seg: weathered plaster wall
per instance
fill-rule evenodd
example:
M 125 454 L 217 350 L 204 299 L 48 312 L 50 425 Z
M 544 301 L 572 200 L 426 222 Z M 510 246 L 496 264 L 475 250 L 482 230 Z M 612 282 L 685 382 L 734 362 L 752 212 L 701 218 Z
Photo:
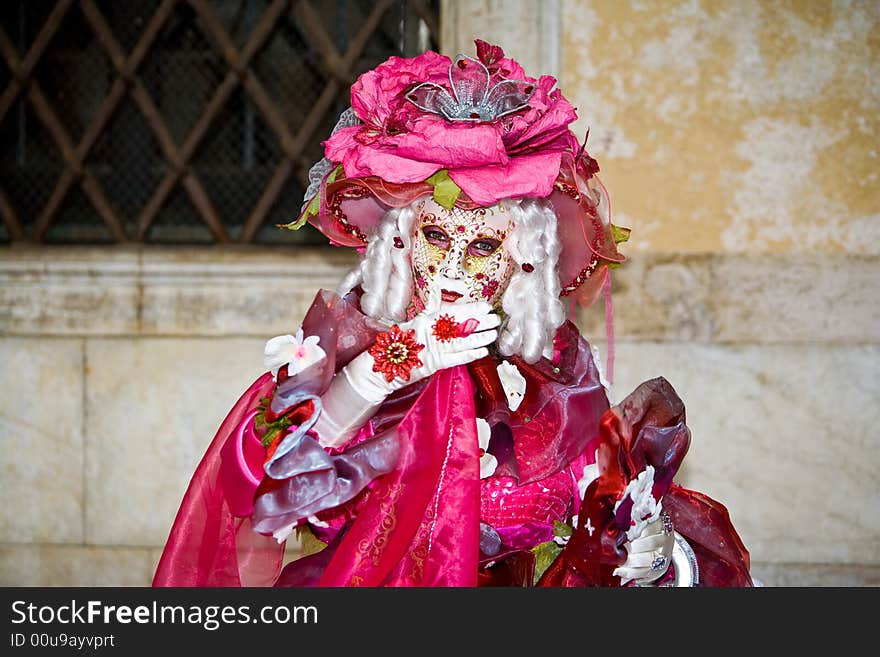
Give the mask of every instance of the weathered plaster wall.
M 651 2 L 562 0 L 562 79 L 569 97 L 579 106 L 581 132 L 591 127 L 590 144 L 602 163 L 605 182 L 614 192 L 617 221 L 635 229 L 633 249 L 672 252 L 843 253 L 872 256 L 880 253 L 880 186 L 878 182 L 878 139 L 880 132 L 880 6 L 875 2 L 777 2 L 701 0 Z

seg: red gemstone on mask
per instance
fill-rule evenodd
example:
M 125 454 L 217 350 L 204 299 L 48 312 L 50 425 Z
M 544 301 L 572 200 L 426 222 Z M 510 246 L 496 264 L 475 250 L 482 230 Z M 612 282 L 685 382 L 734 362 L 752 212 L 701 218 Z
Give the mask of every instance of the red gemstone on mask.
M 528 273 L 530 273 L 534 271 L 534 267 L 532 264 L 528 263 L 523 263 L 521 266 L 522 270 Z

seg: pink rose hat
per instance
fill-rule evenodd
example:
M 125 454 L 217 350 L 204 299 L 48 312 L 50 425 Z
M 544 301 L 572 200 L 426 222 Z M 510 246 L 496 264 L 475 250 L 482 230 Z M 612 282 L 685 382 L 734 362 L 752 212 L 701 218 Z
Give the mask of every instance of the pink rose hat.
M 321 231 L 334 245 L 361 248 L 390 209 L 407 206 L 420 196 L 431 195 L 444 207 L 474 208 L 493 205 L 504 199 L 547 198 L 557 216 L 559 237 L 563 247 L 559 263 L 562 296 L 571 296 L 585 306 L 593 303 L 601 291 L 607 268 L 625 261 L 616 244 L 626 240 L 630 231 L 612 225 L 609 196 L 596 175 L 599 167 L 568 127 L 577 119 L 576 111 L 557 88 L 554 77 L 528 78 L 519 63 L 505 57 L 500 47 L 477 40 L 477 60 L 460 54 L 454 61 L 431 50 L 413 58 L 394 57 L 360 76 L 351 89 L 351 108 L 344 112 L 329 139 L 324 142 L 325 158 L 310 170 L 310 186 L 299 218 L 283 227 L 295 230 L 308 222 Z

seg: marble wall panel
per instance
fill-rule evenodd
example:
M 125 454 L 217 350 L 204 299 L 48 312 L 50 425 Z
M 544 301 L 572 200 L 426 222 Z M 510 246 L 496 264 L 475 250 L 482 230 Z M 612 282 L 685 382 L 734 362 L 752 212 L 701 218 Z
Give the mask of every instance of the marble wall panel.
M 83 486 L 84 406 L 83 342 L 77 339 L 1 337 L 0 343 L 0 482 L 0 543 L 54 542 L 61 543 L 81 542 L 83 536 L 83 511 L 86 497 Z
M 91 544 L 158 546 L 164 543 L 184 491 L 197 464 L 225 416 L 236 400 L 263 371 L 262 356 L 264 341 L 255 339 L 171 338 L 133 339 L 90 339 L 86 355 L 89 371 L 86 430 L 89 437 L 86 454 L 86 486 L 89 502 L 86 512 L 86 540 Z
M 0 252 L 0 333 L 23 335 L 72 335 L 102 333 L 129 333 L 138 331 L 139 257 L 136 252 L 82 248 L 33 248 L 21 247 Z
M 807 346 L 711 346 L 682 344 L 618 343 L 613 397 L 619 401 L 645 379 L 662 376 L 672 384 L 684 402 L 693 439 L 678 480 L 682 485 L 704 492 L 725 505 L 754 560 L 766 563 L 880 564 L 880 499 L 876 464 L 880 461 L 880 347 L 868 346 L 814 348 Z
M 282 333 L 295 332 L 318 290 L 322 288 L 334 290 L 356 260 L 354 252 L 346 249 L 301 250 L 294 254 L 275 251 L 250 251 L 247 255 L 226 251 L 176 255 L 172 252 L 154 253 L 143 261 L 142 333 L 165 335 L 249 335 L 269 338 Z
M 152 578 L 150 551 L 144 548 L 105 547 L 45 544 L 47 545 L 0 545 L 0 586 L 56 587 L 128 587 L 149 586 Z

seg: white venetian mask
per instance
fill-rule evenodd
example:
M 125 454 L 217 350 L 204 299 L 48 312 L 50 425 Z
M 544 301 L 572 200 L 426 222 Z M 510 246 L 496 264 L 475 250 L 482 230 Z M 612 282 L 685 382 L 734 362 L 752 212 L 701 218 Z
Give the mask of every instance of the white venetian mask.
M 416 205 L 418 216 L 413 226 L 411 259 L 415 284 L 415 295 L 421 305 L 428 305 L 431 299 L 439 296 L 442 301 L 457 303 L 485 301 L 497 307 L 514 270 L 514 263 L 506 244 L 513 228 L 512 216 L 499 206 L 466 210 L 455 207 L 448 210 L 429 198 L 420 200 Z

